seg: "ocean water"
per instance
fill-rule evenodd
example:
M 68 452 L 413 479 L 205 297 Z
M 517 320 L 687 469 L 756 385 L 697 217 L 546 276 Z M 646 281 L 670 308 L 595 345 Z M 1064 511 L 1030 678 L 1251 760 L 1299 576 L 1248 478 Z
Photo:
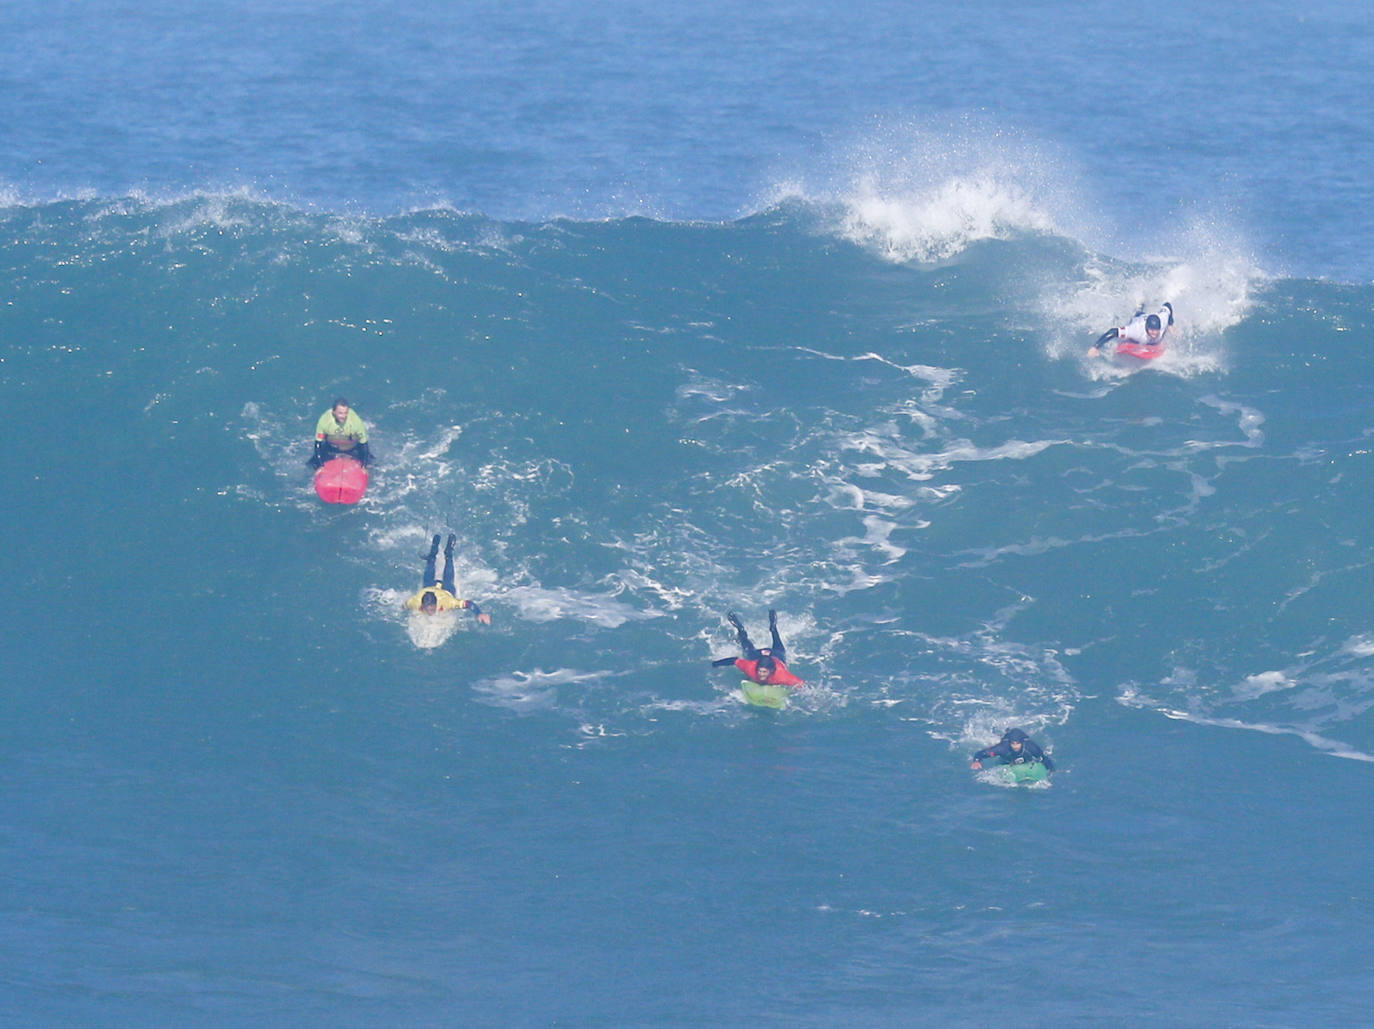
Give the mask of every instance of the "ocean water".
M 68 3 L 16 2 L 0 10 L 0 258 L 0 408 L 5 412 L 3 764 L 0 1024 L 20 1026 L 901 1026 L 1009 1019 L 1031 1025 L 1356 1025 L 1368 1020 L 1374 880 L 1361 845 L 1374 760 L 1374 555 L 1369 514 L 1374 140 L 1365 129 L 1374 23 L 1359 5 L 1162 5 L 1145 12 L 1104 5 L 716 4 Z M 314 419 L 342 393 L 368 422 L 376 461 L 369 495 L 353 509 L 320 504 L 305 466 Z M 763 642 L 772 607 L 804 687 L 777 713 L 743 704 L 738 675 L 709 661 L 735 652 L 729 610 Z M 459 589 L 494 616 L 418 629 L 403 614 L 432 533 L 456 533 Z M 1047 787 L 1007 788 L 968 769 L 968 756 L 1014 724 L 1032 733 L 1060 768 Z M 1102 330 L 1167 298 L 1179 315 L 1168 354 L 1146 365 L 1086 358 Z

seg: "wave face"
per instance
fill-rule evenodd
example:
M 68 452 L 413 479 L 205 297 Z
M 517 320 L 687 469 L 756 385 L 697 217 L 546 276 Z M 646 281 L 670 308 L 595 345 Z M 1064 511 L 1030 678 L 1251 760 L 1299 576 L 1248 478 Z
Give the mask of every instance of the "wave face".
M 1364 863 L 1292 843 L 1343 827 L 1374 750 L 1368 341 L 1374 288 L 1263 275 L 1241 246 L 1200 231 L 1172 257 L 1106 257 L 1003 183 L 967 178 L 932 205 L 920 190 L 791 191 L 758 214 L 722 224 L 644 220 L 505 222 L 439 208 L 379 218 L 313 212 L 243 194 L 76 200 L 6 208 L 0 221 L 6 276 L 0 394 L 7 417 L 8 830 L 4 854 L 22 893 L 4 943 L 22 1009 L 36 1022 L 309 1011 L 330 1024 L 435 1018 L 458 1005 L 479 1025 L 519 1009 L 528 1021 L 758 1021 L 903 1023 L 910 1011 L 991 1012 L 1003 998 L 1033 1016 L 1168 1011 L 1176 1019 L 1285 1009 L 1284 984 L 1323 974 L 1316 1010 L 1337 1021 L 1362 1004 Z M 376 461 L 371 492 L 355 510 L 320 506 L 304 466 L 314 419 L 340 394 L 369 422 Z M 786 712 L 759 714 L 708 660 L 732 653 L 731 609 L 760 641 L 775 607 L 793 669 L 810 683 Z M 459 589 L 495 615 L 490 629 L 459 619 L 446 639 L 418 641 L 401 615 L 431 533 L 457 532 Z M 1033 733 L 1064 768 L 1049 791 L 999 791 L 967 778 L 966 756 L 1013 723 Z M 1167 356 L 1135 367 L 1083 356 L 1100 331 L 1165 298 L 1179 314 Z M 737 980 L 739 954 L 778 956 L 765 984 Z M 1084 1008 L 1084 977 L 1115 992 Z M 1176 1006 L 1156 992 L 1161 973 L 1180 985 Z

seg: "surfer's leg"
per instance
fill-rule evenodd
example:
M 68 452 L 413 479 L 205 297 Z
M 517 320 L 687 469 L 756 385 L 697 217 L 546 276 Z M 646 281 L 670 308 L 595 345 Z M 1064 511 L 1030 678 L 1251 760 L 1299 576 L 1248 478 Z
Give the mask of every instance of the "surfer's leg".
M 760 653 L 750 639 L 741 621 L 734 612 L 729 612 L 728 619 L 737 631 L 737 639 L 745 658 L 749 660 L 756 660 Z
M 739 644 L 744 656 L 748 660 L 757 660 L 762 654 L 752 642 L 744 628 L 740 627 L 737 634 Z
M 436 583 L 436 564 L 440 541 L 440 537 L 437 533 L 433 538 L 432 545 L 427 557 L 422 586 L 428 587 Z
M 769 625 L 771 636 L 772 644 L 771 648 L 772 654 L 780 660 L 785 660 L 785 647 L 779 635 L 776 620 L 776 612 L 770 608 L 769 615 Z
M 456 594 L 453 552 L 456 539 L 455 534 L 450 534 L 444 551 L 445 559 L 443 578 L 443 588 L 452 594 Z M 436 542 L 439 537 L 435 536 Z

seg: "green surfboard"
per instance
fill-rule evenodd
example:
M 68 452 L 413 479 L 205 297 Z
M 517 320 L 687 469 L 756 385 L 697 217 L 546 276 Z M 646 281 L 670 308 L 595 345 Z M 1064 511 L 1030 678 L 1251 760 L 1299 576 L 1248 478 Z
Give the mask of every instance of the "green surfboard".
M 1006 782 L 1019 784 L 1043 782 L 1049 778 L 1050 773 L 1048 768 L 1040 761 L 1013 764 L 991 766 Z
M 786 687 L 773 684 L 761 684 L 745 679 L 741 684 L 741 690 L 746 700 L 750 705 L 775 709 L 782 709 L 788 704 L 788 691 Z

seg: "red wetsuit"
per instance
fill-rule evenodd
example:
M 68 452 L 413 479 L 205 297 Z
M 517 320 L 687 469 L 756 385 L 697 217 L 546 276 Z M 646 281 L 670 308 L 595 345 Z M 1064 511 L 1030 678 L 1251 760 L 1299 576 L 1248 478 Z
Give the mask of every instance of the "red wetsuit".
M 804 681 L 791 674 L 783 662 L 774 658 L 775 666 L 771 675 L 765 679 L 758 678 L 758 660 L 747 660 L 743 658 L 737 658 L 734 663 L 747 677 L 756 682 L 763 684 L 773 684 L 794 687 L 804 685 Z

